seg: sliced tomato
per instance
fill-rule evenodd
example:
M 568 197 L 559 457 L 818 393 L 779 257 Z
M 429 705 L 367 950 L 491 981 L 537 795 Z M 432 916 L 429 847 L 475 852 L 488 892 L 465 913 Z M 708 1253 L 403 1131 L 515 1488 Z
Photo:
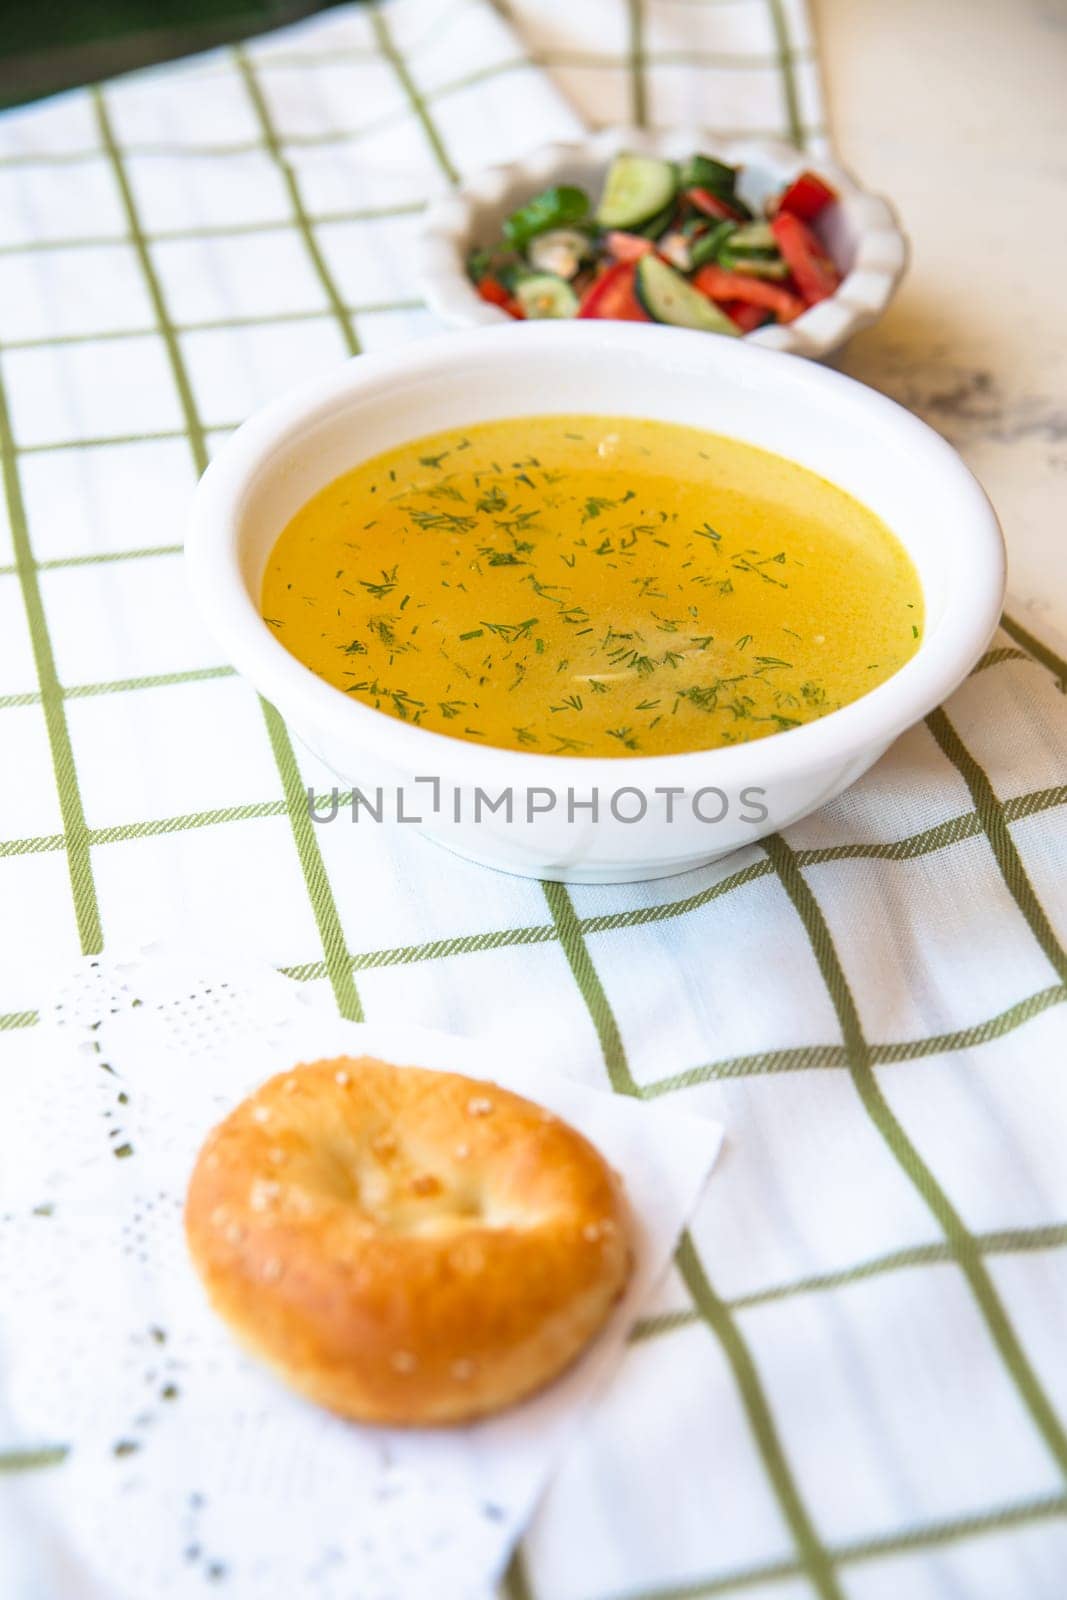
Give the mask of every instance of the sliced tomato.
M 478 281 L 477 290 L 480 297 L 489 303 L 505 308 L 510 297 L 505 287 L 493 276 L 487 274 Z
M 772 312 L 780 322 L 791 322 L 806 309 L 803 300 L 778 284 L 749 275 L 731 272 L 712 263 L 700 269 L 692 280 L 695 287 L 721 305 L 731 302 L 748 305 Z
M 736 300 L 719 302 L 721 307 L 736 325 L 745 333 L 754 331 L 769 321 L 774 322 L 774 314 L 767 309 L 754 304 Z
M 525 320 L 525 314 L 520 304 L 497 279 L 488 274 L 483 276 L 476 286 L 478 294 L 484 300 L 503 309 L 516 320 Z
M 807 305 L 813 305 L 831 296 L 840 285 L 841 276 L 816 235 L 800 218 L 791 212 L 781 210 L 771 223 L 774 238 Z
M 695 187 L 687 190 L 685 196 L 689 203 L 702 213 L 718 220 L 727 220 L 745 221 L 744 214 L 738 209 L 705 188 Z
M 804 171 L 790 184 L 779 198 L 776 210 L 780 212 L 788 212 L 807 222 L 813 220 L 827 206 L 837 200 L 836 192 L 813 172 Z
M 616 261 L 630 263 L 635 262 L 653 251 L 655 247 L 653 241 L 639 235 L 620 230 L 612 230 L 606 236 L 606 245 L 608 252 Z
M 636 297 L 635 284 L 636 263 L 624 261 L 612 266 L 591 285 L 580 303 L 577 317 L 632 321 L 649 321 L 650 319 Z

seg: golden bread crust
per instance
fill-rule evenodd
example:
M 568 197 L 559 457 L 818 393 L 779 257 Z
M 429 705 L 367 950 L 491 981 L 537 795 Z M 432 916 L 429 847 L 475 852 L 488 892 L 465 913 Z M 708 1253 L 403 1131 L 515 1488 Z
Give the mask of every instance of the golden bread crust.
M 371 1423 L 420 1425 L 459 1422 L 497 1411 L 540 1388 L 568 1366 L 600 1328 L 629 1280 L 633 1229 L 620 1182 L 588 1140 L 552 1113 L 497 1086 L 458 1075 L 344 1057 L 300 1066 L 269 1080 L 212 1131 L 200 1152 L 190 1183 L 184 1217 L 189 1249 L 213 1305 L 242 1343 L 300 1392 L 339 1414 Z

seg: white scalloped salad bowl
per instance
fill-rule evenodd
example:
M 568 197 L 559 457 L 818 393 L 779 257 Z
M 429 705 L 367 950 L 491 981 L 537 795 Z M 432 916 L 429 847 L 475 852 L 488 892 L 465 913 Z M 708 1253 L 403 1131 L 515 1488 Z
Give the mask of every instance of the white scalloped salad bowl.
M 814 358 L 822 358 L 881 317 L 907 268 L 907 240 L 888 201 L 864 190 L 837 162 L 805 153 L 783 142 L 741 138 L 723 139 L 694 128 L 653 131 L 615 126 L 579 142 L 548 144 L 509 164 L 483 169 L 428 209 L 420 234 L 417 268 L 422 293 L 431 310 L 453 327 L 502 324 L 511 320 L 505 311 L 480 299 L 465 266 L 469 249 L 498 240 L 503 219 L 537 192 L 553 184 L 575 184 L 597 195 L 612 158 L 623 150 L 681 160 L 698 151 L 742 169 L 738 191 L 755 209 L 806 169 L 821 176 L 836 190 L 839 200 L 812 225 L 844 276 L 837 292 L 787 325 L 769 325 L 745 336 L 748 343 Z

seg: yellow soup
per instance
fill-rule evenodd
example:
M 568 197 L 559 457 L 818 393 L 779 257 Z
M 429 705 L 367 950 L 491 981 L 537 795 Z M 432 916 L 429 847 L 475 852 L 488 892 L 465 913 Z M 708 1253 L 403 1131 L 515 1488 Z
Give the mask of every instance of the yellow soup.
M 692 751 L 755 739 L 818 718 L 862 695 L 897 671 L 917 650 L 924 616 L 920 586 L 910 559 L 883 522 L 849 495 L 798 465 L 735 440 L 672 424 L 595 416 L 546 416 L 496 422 L 429 437 L 381 455 L 332 482 L 296 514 L 271 552 L 262 590 L 263 616 L 290 652 L 328 682 L 388 715 L 468 741 L 559 754 L 614 756 Z

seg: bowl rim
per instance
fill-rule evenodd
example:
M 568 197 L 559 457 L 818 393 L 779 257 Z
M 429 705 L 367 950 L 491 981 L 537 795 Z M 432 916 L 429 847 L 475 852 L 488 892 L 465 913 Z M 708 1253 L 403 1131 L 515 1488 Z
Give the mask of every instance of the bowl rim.
M 539 146 L 506 163 L 490 165 L 470 174 L 453 190 L 427 206 L 418 234 L 414 273 L 428 307 L 453 327 L 504 326 L 512 320 L 504 310 L 481 300 L 465 271 L 479 207 L 499 204 L 512 187 L 543 188 L 563 166 L 577 162 L 606 166 L 621 149 L 677 158 L 698 148 L 733 165 L 764 164 L 779 169 L 787 181 L 807 169 L 830 181 L 853 224 L 856 241 L 854 261 L 833 296 L 806 310 L 792 324 L 768 326 L 742 336 L 751 344 L 820 358 L 881 317 L 896 291 L 909 263 L 908 239 L 889 200 L 863 187 L 851 172 L 828 154 L 803 150 L 782 140 L 737 135 L 728 137 L 694 125 L 650 130 L 615 124 L 582 138 L 556 141 Z
M 253 414 L 222 447 L 195 491 L 185 545 L 186 567 L 194 600 L 229 662 L 299 725 L 302 721 L 365 754 L 376 754 L 404 772 L 432 771 L 447 781 L 509 784 L 583 792 L 625 782 L 735 788 L 757 776 L 764 785 L 787 779 L 891 741 L 937 706 L 964 679 L 996 631 L 1005 591 L 1006 552 L 998 520 L 983 489 L 954 449 L 933 429 L 889 398 L 830 368 L 731 340 L 709 340 L 700 332 L 642 324 L 542 322 L 534 326 L 450 332 L 348 360 Z M 661 755 L 573 756 L 483 745 L 404 722 L 355 699 L 316 675 L 276 638 L 244 584 L 239 557 L 239 521 L 257 478 L 281 448 L 296 445 L 337 412 L 370 401 L 381 384 L 429 375 L 451 382 L 465 360 L 512 363 L 534 341 L 571 363 L 576 342 L 588 341 L 590 358 L 604 349 L 605 329 L 610 344 L 649 359 L 657 342 L 718 365 L 723 375 L 814 394 L 841 395 L 872 419 L 897 429 L 910 450 L 949 479 L 974 548 L 947 588 L 942 615 L 904 667 L 867 693 L 822 718 L 742 744 Z

